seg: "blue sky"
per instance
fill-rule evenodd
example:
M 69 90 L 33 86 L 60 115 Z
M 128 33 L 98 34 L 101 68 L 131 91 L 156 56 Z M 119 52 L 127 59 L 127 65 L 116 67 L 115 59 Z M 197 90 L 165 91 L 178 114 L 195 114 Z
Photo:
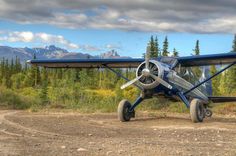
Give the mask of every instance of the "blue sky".
M 161 1 L 158 4 L 157 1 L 132 1 L 133 3 L 124 1 L 122 5 L 115 0 L 107 2 L 101 1 L 95 1 L 92 3 L 80 0 L 76 1 L 72 1 L 70 5 L 60 0 L 49 3 L 42 3 L 38 4 L 38 0 L 20 2 L 15 0 L 11 2 L 0 0 L 0 44 L 15 47 L 42 47 L 52 44 L 73 51 L 87 53 L 95 55 L 114 49 L 123 56 L 141 57 L 145 51 L 147 43 L 151 35 L 157 35 L 161 49 L 164 37 L 168 35 L 169 45 L 169 52 L 175 48 L 179 51 L 181 56 L 191 55 L 193 49 L 195 45 L 196 40 L 200 40 L 200 44 L 201 54 L 223 53 L 231 51 L 233 36 L 236 27 L 235 16 L 231 14 L 231 7 L 235 6 L 236 3 L 228 1 L 224 3 L 218 1 L 206 8 L 204 3 L 198 2 L 199 7 L 192 7 L 197 1 L 191 0 L 187 3 L 182 0 L 178 0 L 178 6 Z

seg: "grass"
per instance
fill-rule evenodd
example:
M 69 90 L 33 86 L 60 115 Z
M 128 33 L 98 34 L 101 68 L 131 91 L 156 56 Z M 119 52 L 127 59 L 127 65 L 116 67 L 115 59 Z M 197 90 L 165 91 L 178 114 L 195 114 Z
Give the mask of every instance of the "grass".
M 234 102 L 235 103 L 231 102 L 233 103 L 223 103 L 225 104 L 221 103 L 223 104 L 218 104 L 216 105 L 212 108 L 213 112 L 220 114 L 224 114 L 224 115 L 228 114 L 232 114 L 236 115 L 236 103 Z
M 54 109 L 73 110 L 77 110 L 84 113 L 105 112 L 117 112 L 117 107 L 122 97 L 118 98 L 115 92 L 111 90 L 102 89 L 96 90 L 81 90 L 74 92 L 70 92 L 66 90 L 61 91 L 57 94 L 53 94 L 54 90 L 50 88 L 49 92 L 50 104 L 46 105 L 42 105 L 40 100 L 38 97 L 38 90 L 30 87 L 19 90 L 14 91 L 0 86 L 0 107 L 8 109 L 28 109 L 32 112 L 36 112 L 43 109 Z M 152 99 L 143 100 L 142 104 L 137 107 L 137 110 L 144 111 L 153 111 L 157 110 L 163 112 L 163 113 L 167 112 L 178 113 L 188 113 L 189 111 L 182 102 L 171 102 L 167 100 L 163 99 L 152 98 Z M 227 103 L 225 104 L 215 105 L 212 109 L 214 113 L 221 114 L 236 114 L 236 103 Z M 125 92 L 125 95 L 130 94 L 129 101 L 133 102 L 135 98 L 131 96 L 131 92 L 135 92 L 134 90 L 130 90 L 130 92 Z
M 36 100 L 38 99 L 29 96 L 25 96 L 18 94 L 18 93 L 6 88 L 2 87 L 0 87 L 0 105 L 2 108 L 11 109 L 27 109 L 33 106 L 34 105 L 38 105 L 39 101 Z

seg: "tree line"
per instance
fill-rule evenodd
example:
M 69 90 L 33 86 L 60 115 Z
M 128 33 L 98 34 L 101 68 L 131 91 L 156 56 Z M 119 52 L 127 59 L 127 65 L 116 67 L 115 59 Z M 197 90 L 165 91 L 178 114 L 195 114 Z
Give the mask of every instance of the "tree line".
M 31 66 L 26 63 L 22 64 L 19 58 L 15 57 L 10 60 L 8 59 L 2 58 L 0 65 L 0 86 L 12 91 L 16 94 L 24 94 L 24 96 L 30 96 L 39 98 L 42 105 L 46 105 L 50 103 L 61 103 L 65 104 L 72 103 L 87 103 L 91 103 L 96 101 L 112 103 L 116 103 L 124 97 L 127 97 L 133 100 L 138 94 L 138 90 L 134 87 L 130 87 L 125 90 L 121 90 L 120 87 L 125 81 L 115 75 L 115 74 L 103 69 L 49 69 Z M 228 70 L 219 76 L 215 77 L 212 81 L 214 95 L 236 95 L 236 66 Z M 169 43 L 167 35 L 165 38 L 161 50 L 158 42 L 158 38 L 151 36 L 147 48 L 150 52 L 151 57 L 153 58 L 161 56 L 169 56 L 170 52 L 168 48 Z M 121 69 L 115 69 L 119 72 L 121 72 L 131 80 L 135 75 L 135 71 L 131 69 L 119 70 Z M 112 98 L 103 97 L 98 97 L 94 91 L 104 89 L 109 93 L 103 93 L 109 96 L 115 94 Z M 193 50 L 194 55 L 200 55 L 200 43 L 198 39 Z M 210 70 L 211 74 L 216 73 L 220 67 L 216 66 L 211 66 Z M 236 34 L 234 37 L 232 48 L 232 52 L 236 52 Z M 174 48 L 171 55 L 177 57 L 179 56 L 178 51 Z M 37 55 L 34 55 L 34 59 L 36 59 Z M 106 101 L 101 101 L 105 99 Z

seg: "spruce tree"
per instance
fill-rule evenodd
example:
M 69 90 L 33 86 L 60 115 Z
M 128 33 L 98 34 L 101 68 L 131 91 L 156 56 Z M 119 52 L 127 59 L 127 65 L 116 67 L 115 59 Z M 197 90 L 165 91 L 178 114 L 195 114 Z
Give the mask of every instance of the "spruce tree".
M 40 84 L 40 78 L 41 80 L 40 75 L 40 71 L 38 66 L 33 66 L 32 69 L 32 73 L 33 71 L 32 75 L 34 76 L 34 86 L 36 86 Z M 36 54 L 34 54 L 33 59 L 36 59 Z
M 46 68 L 43 68 L 42 71 L 42 85 L 39 96 L 40 96 L 41 101 L 43 105 L 45 105 L 49 102 L 48 95 L 48 77 Z
M 148 52 L 150 56 L 150 58 L 157 58 L 159 54 L 159 46 L 157 37 L 155 37 L 155 41 L 153 36 L 153 34 L 150 38 L 150 42 L 149 40 L 148 44 L 146 48 L 146 52 Z M 143 53 L 143 58 L 145 58 L 146 54 L 147 53 Z
M 227 71 L 226 71 L 222 73 L 219 79 L 220 79 L 219 84 L 219 90 L 220 94 L 225 96 L 226 95 L 228 94 L 228 90 L 227 85 L 228 87 L 227 80 L 228 80 L 227 77 Z
M 174 47 L 173 51 L 173 55 L 174 57 L 178 57 L 179 55 L 179 53 Z
M 168 56 L 169 55 L 168 46 L 169 42 L 168 44 L 168 39 L 166 35 L 164 42 L 163 43 L 163 47 L 162 56 Z
M 202 74 L 202 72 L 200 68 L 201 67 L 193 67 L 193 69 L 192 67 L 193 71 L 197 77 L 197 78 L 201 79 L 200 78 Z M 194 50 L 193 48 L 194 54 L 195 55 L 200 55 L 200 51 L 199 40 L 197 40 L 196 43 Z
M 232 49 L 232 52 L 236 52 L 236 35 L 235 33 L 234 37 Z
M 150 53 L 149 53 L 151 58 L 155 57 L 155 45 L 153 36 L 151 36 L 150 40 L 149 44 L 150 42 L 149 46 L 150 44 Z
M 154 51 L 152 55 L 153 58 L 157 58 L 159 54 L 159 45 L 157 36 L 156 35 L 154 42 Z
M 227 71 L 227 75 L 228 79 L 227 84 L 228 93 L 231 94 L 232 94 L 236 93 L 236 67 L 235 65 L 233 66 Z M 234 36 L 232 47 L 232 52 L 236 53 L 236 33 Z
M 212 82 L 212 87 L 213 95 L 219 95 L 219 91 L 220 93 L 219 88 L 220 77 L 218 76 L 217 76 L 215 77 L 211 80 Z M 211 75 L 215 75 L 213 74 L 217 73 L 217 70 L 215 65 L 213 65 L 210 67 L 210 71 Z
M 199 40 L 196 41 L 195 49 L 193 49 L 194 53 L 194 55 L 200 55 L 200 51 Z
M 10 75 L 11 70 L 10 72 L 10 66 L 8 60 L 9 59 L 6 59 L 5 64 L 5 81 L 4 85 L 8 88 L 12 87 L 11 86 Z

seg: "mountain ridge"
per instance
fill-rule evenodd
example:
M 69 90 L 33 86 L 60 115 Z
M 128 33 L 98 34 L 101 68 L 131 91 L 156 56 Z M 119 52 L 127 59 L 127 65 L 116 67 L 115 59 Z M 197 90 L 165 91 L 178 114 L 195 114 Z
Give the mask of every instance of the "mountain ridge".
M 22 48 L 18 48 L 7 46 L 0 46 L 0 58 L 10 59 L 19 58 L 21 62 L 25 62 L 26 60 L 33 59 L 34 55 L 36 55 L 37 59 L 55 59 L 53 58 L 62 59 L 81 58 L 83 59 L 88 58 L 129 58 L 131 57 L 121 56 L 114 50 L 109 51 L 101 54 L 100 56 L 98 55 L 91 55 L 87 53 L 77 52 L 69 52 L 68 50 L 58 47 L 54 45 L 50 45 L 48 46 L 43 47 L 45 48 L 39 47 L 41 48 L 30 48 L 26 47 Z

